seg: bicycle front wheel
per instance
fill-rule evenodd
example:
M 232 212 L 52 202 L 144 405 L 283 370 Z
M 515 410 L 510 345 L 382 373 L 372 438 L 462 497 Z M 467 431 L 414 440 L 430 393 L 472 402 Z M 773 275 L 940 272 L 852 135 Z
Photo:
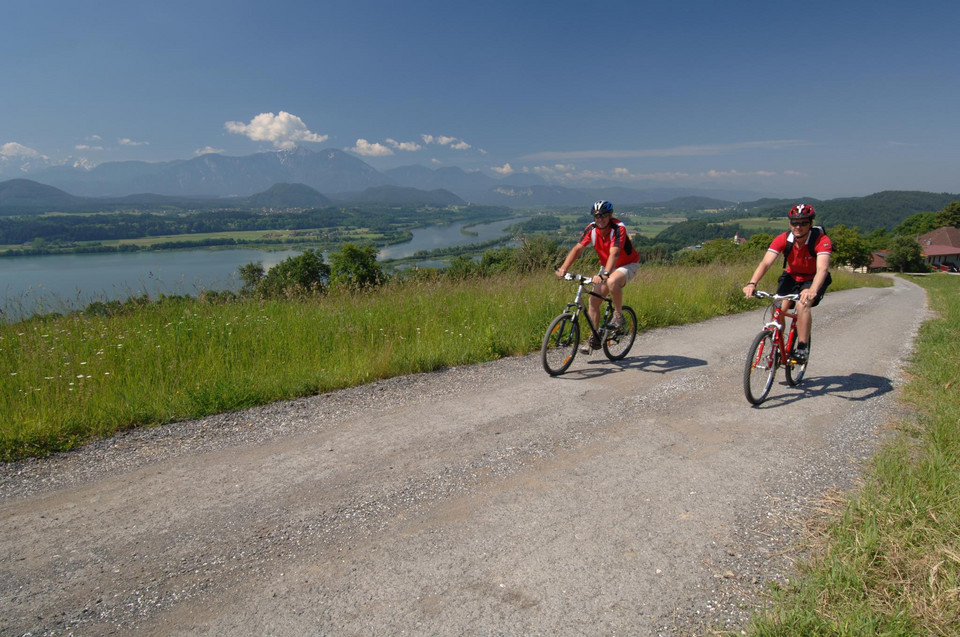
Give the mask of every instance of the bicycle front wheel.
M 623 359 L 629 352 L 635 340 L 637 328 L 637 322 L 636 315 L 632 308 L 623 305 L 622 312 L 624 319 L 624 324 L 619 328 L 615 330 L 607 330 L 605 337 L 602 344 L 603 351 L 609 360 L 614 361 Z
M 750 404 L 757 405 L 763 402 L 769 393 L 775 378 L 778 351 L 771 330 L 764 330 L 756 336 L 748 351 L 743 377 L 745 395 Z
M 558 375 L 566 371 L 572 363 L 577 353 L 580 339 L 579 323 L 571 313 L 565 313 L 558 316 L 552 321 L 545 334 L 542 342 L 541 355 L 542 364 L 546 372 L 552 376 Z

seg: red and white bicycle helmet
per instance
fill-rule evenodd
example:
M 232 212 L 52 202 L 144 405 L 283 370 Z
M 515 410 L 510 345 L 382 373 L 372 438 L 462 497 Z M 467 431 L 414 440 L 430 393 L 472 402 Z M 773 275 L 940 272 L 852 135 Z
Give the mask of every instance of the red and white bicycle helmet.
M 791 220 L 798 219 L 813 219 L 816 213 L 813 206 L 805 204 L 799 204 L 792 207 L 788 214 L 788 218 Z

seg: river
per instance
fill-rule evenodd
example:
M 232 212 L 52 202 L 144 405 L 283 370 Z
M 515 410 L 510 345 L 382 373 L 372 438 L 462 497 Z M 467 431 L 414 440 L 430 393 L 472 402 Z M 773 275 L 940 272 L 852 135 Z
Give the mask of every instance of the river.
M 85 306 L 93 301 L 121 299 L 140 294 L 196 294 L 205 290 L 237 290 L 241 284 L 236 272 L 239 266 L 258 261 L 268 268 L 289 257 L 299 254 L 300 250 L 208 249 L 122 253 L 50 255 L 0 258 L 0 307 L 6 320 L 16 320 L 38 312 L 65 311 Z M 471 226 L 467 229 L 470 234 L 462 233 L 463 225 L 433 226 L 414 230 L 411 241 L 386 247 L 377 255 L 380 260 L 409 257 L 419 251 L 486 241 L 500 237 L 506 227 L 519 220 L 511 219 Z M 435 262 L 423 262 L 425 266 L 440 265 Z

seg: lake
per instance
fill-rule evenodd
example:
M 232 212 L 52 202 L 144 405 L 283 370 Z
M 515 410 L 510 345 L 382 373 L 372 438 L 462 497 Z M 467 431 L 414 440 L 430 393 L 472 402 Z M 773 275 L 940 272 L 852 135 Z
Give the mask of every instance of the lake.
M 149 252 L 53 255 L 0 258 L 0 306 L 6 320 L 17 320 L 37 312 L 64 311 L 85 306 L 93 301 L 121 299 L 140 294 L 196 294 L 204 290 L 238 290 L 242 283 L 237 276 L 237 268 L 247 263 L 261 261 L 266 269 L 302 251 L 298 250 L 270 251 L 238 248 L 234 249 L 197 249 Z M 409 257 L 419 251 L 486 241 L 500 237 L 506 227 L 519 220 L 511 219 L 471 226 L 468 231 L 476 235 L 461 233 L 462 224 L 415 229 L 411 241 L 386 247 L 378 255 L 379 260 Z M 436 262 L 423 262 L 428 267 Z

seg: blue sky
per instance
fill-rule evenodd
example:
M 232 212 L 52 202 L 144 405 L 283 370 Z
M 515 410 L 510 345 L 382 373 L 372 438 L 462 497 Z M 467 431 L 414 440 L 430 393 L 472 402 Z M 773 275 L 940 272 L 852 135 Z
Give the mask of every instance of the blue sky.
M 626 2 L 376 1 L 235 1 L 95 2 L 32 0 L 5 6 L 0 51 L 0 178 L 10 178 L 24 167 L 63 163 L 92 166 L 105 161 L 185 159 L 203 152 L 243 155 L 301 144 L 314 150 L 331 147 L 350 151 L 380 170 L 408 164 L 481 170 L 493 176 L 530 171 L 565 186 L 602 181 L 633 187 L 720 187 L 791 197 L 857 196 L 890 189 L 960 192 L 960 49 L 956 42 L 960 3 L 952 1 L 887 2 L 838 1 L 797 3 L 721 1 Z

